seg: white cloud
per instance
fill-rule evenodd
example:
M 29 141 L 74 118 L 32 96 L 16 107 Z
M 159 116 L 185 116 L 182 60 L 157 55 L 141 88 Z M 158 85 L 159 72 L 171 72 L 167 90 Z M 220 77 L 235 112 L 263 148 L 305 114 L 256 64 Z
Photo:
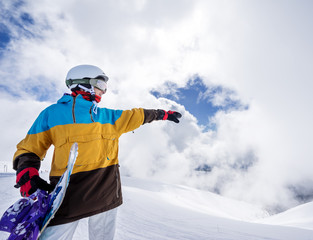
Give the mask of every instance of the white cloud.
M 312 33 L 307 29 L 312 29 L 311 2 L 304 2 L 225 1 L 121 1 L 82 1 L 30 1 L 13 12 L 12 5 L 7 4 L 3 7 L 16 16 L 26 11 L 33 17 L 35 24 L 26 26 L 28 31 L 36 33 L 33 38 L 18 34 L 19 28 L 11 22 L 5 22 L 17 38 L 13 39 L 0 60 L 1 65 L 0 76 L 5 89 L 1 88 L 1 106 L 5 106 L 5 118 L 0 119 L 1 132 L 5 133 L 1 141 L 1 152 L 5 152 L 5 159 L 12 155 L 13 148 L 24 135 L 39 112 L 47 103 L 38 102 L 38 93 L 24 91 L 35 87 L 49 93 L 49 101 L 54 102 L 66 90 L 64 78 L 68 69 L 74 65 L 84 63 L 94 64 L 104 69 L 110 78 L 109 84 L 110 92 L 104 97 L 100 106 L 125 109 L 135 107 L 158 108 L 176 108 L 185 114 L 180 124 L 158 123 L 144 126 L 133 134 L 124 135 L 121 140 L 121 156 L 122 170 L 126 173 L 142 177 L 154 177 L 162 180 L 192 184 L 202 188 L 219 189 L 222 194 L 266 205 L 280 204 L 287 206 L 294 204 L 287 186 L 298 184 L 302 186 L 312 181 L 311 167 L 313 154 L 310 144 L 313 129 L 312 94 Z M 235 91 L 238 95 L 232 97 L 250 105 L 248 109 L 239 111 L 219 112 L 211 121 L 216 124 L 216 131 L 202 132 L 194 117 L 181 106 L 173 102 L 154 98 L 148 91 L 170 80 L 182 88 L 196 74 L 208 85 L 218 85 Z M 211 174 L 201 175 L 193 171 L 200 163 L 213 166 Z M 234 166 L 240 166 L 250 159 L 256 162 L 245 171 L 234 170 Z M 216 104 L 223 104 L 225 100 L 224 92 L 215 96 Z M 8 93 L 16 93 L 21 97 L 14 97 Z
M 1 158 L 2 161 L 12 162 L 13 156 L 16 150 L 16 146 L 20 140 L 22 140 L 26 135 L 28 130 L 31 126 L 36 117 L 43 109 L 43 108 L 47 107 L 49 103 L 45 102 L 40 102 L 32 100 L 26 99 L 21 100 L 7 99 L 0 99 L 0 103 L 2 111 L 1 120 L 1 136 L 0 140 L 1 144 L 0 146 L 2 155 Z M 9 165 L 11 169 L 13 165 Z

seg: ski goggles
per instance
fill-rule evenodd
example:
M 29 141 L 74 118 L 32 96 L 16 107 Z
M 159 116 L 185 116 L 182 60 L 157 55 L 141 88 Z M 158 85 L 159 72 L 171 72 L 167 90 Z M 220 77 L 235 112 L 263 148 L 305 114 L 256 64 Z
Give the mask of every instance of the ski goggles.
M 89 84 L 101 90 L 105 93 L 107 89 L 107 86 L 106 81 L 98 79 L 89 79 Z
M 86 78 L 82 79 L 70 79 L 66 80 L 66 84 L 68 87 L 73 85 L 76 84 L 90 84 L 90 85 L 95 87 L 105 92 L 106 92 L 107 88 L 107 84 L 108 78 L 100 78 L 102 79 L 94 78 Z

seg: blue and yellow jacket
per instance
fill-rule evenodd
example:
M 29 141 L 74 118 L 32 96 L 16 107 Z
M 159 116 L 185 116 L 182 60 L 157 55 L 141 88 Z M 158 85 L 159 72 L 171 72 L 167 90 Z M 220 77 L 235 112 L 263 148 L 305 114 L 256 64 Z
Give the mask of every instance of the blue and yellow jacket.
M 81 218 L 93 215 L 119 206 L 122 202 L 118 155 L 118 140 L 121 134 L 134 130 L 143 124 L 145 119 L 145 110 L 141 108 L 129 110 L 115 110 L 104 108 L 97 108 L 97 115 L 93 111 L 93 103 L 84 99 L 80 94 L 76 97 L 65 94 L 57 103 L 50 106 L 43 110 L 35 121 L 26 136 L 17 146 L 17 150 L 14 156 L 15 161 L 21 156 L 29 153 L 36 154 L 39 160 L 44 158 L 49 147 L 54 144 L 54 152 L 51 165 L 50 180 L 52 183 L 56 183 L 65 170 L 67 163 L 71 145 L 76 141 L 78 144 L 78 156 L 73 171 L 68 189 L 63 203 L 55 217 L 51 223 L 53 225 L 61 224 L 77 220 Z

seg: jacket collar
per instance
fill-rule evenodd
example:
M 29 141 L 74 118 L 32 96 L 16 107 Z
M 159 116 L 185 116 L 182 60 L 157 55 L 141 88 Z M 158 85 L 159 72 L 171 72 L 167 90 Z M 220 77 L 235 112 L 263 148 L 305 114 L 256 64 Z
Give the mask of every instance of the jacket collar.
M 56 102 L 59 103 L 65 103 L 72 102 L 73 100 L 73 96 L 67 93 L 66 93 Z M 76 96 L 76 102 L 80 102 L 78 103 L 83 104 L 90 107 L 93 103 L 91 101 L 85 100 L 81 95 L 77 95 L 79 96 Z
M 56 102 L 59 103 L 65 103 L 73 101 L 73 99 L 71 95 L 67 93 L 66 93 Z

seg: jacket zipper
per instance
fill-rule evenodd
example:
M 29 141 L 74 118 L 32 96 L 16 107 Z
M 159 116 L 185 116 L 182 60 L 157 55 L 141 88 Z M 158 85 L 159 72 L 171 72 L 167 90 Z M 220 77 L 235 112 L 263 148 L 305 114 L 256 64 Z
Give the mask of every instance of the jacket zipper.
M 73 123 L 76 123 L 75 112 L 74 113 L 76 101 L 76 97 L 73 97 L 72 113 L 73 121 Z
M 90 113 L 90 117 L 92 122 L 95 122 L 92 115 L 92 109 L 93 105 L 92 105 L 89 112 Z

